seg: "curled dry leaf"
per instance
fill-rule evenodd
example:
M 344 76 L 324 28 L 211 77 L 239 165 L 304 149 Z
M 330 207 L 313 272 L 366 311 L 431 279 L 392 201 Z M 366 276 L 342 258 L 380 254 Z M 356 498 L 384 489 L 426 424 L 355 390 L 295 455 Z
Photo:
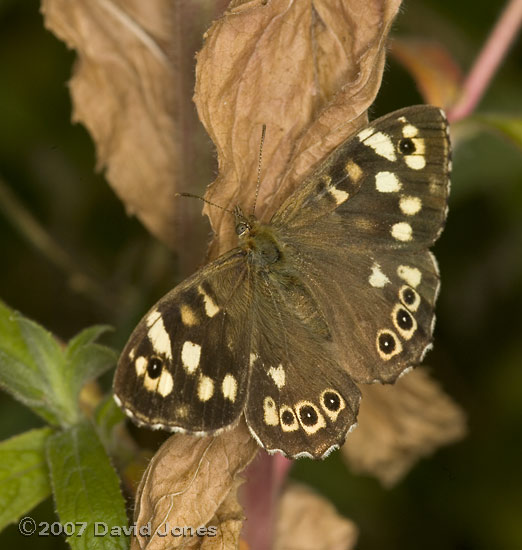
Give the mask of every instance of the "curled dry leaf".
M 167 440 L 152 459 L 141 481 L 136 498 L 135 522 L 138 530 L 150 522 L 150 535 L 133 539 L 131 549 L 146 548 L 150 550 L 182 547 L 187 548 L 201 547 L 206 548 L 215 548 L 210 536 L 204 537 L 159 536 L 168 527 L 188 527 L 217 526 L 219 530 L 214 540 L 229 542 L 235 540 L 234 545 L 219 548 L 236 548 L 242 519 L 242 513 L 236 501 L 236 494 L 239 481 L 238 475 L 251 460 L 257 451 L 257 445 L 251 437 L 245 424 L 241 422 L 237 427 L 218 436 L 197 438 L 189 435 L 180 434 L 174 435 Z
M 258 217 L 264 217 L 280 204 L 307 171 L 344 139 L 365 123 L 367 109 L 374 100 L 379 88 L 384 65 L 385 43 L 390 25 L 400 5 L 400 0 L 315 0 L 311 2 L 295 2 L 290 0 L 233 1 L 225 13 L 207 32 L 204 46 L 197 56 L 195 100 L 200 117 L 217 148 L 220 175 L 206 194 L 209 199 L 225 207 L 238 204 L 248 211 L 252 208 L 256 183 L 259 143 L 262 124 L 267 126 L 262 165 L 262 182 L 257 208 Z M 211 250 L 211 257 L 224 252 L 236 242 L 230 217 L 221 210 L 206 206 L 206 211 L 219 238 Z
M 201 550 L 236 550 L 240 542 L 240 535 L 244 518 L 243 508 L 239 503 L 237 498 L 238 490 L 242 480 L 236 480 L 228 495 L 219 508 L 214 517 L 209 524 L 217 527 L 217 535 L 214 537 L 207 537 L 202 540 Z
M 96 145 L 98 166 L 106 169 L 107 179 L 124 204 L 128 212 L 137 216 L 154 235 L 173 248 L 180 242 L 179 253 L 185 270 L 194 269 L 202 260 L 207 229 L 200 219 L 201 205 L 195 200 L 175 198 L 175 192 L 203 190 L 202 184 L 210 180 L 214 166 L 211 147 L 199 122 L 191 100 L 194 82 L 193 56 L 201 44 L 201 37 L 209 22 L 223 9 L 224 0 L 191 0 L 187 3 L 168 0 L 42 0 L 42 10 L 46 26 L 78 54 L 70 86 L 74 109 L 73 118 L 86 126 Z
M 440 446 L 454 442 L 462 438 L 466 433 L 464 413 L 442 390 L 436 382 L 429 377 L 426 369 L 418 368 L 401 377 L 393 386 L 385 385 L 370 385 L 361 387 L 363 396 L 358 421 L 358 427 L 350 436 L 342 448 L 342 452 L 354 471 L 368 473 L 375 476 L 386 486 L 392 486 L 402 478 L 418 459 L 431 453 Z
M 275 550 L 349 550 L 355 547 L 358 534 L 357 528 L 353 522 L 339 515 L 332 504 L 303 485 L 292 484 L 285 491 L 280 501 L 279 516 L 277 525 Z

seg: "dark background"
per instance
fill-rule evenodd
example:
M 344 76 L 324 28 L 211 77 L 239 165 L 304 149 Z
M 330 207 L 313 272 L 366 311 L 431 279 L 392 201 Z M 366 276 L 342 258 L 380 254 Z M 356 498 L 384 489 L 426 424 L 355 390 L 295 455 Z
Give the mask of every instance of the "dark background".
M 434 456 L 421 461 L 395 489 L 385 491 L 374 478 L 352 475 L 336 455 L 323 462 L 299 461 L 291 475 L 309 483 L 332 500 L 340 512 L 355 521 L 361 530 L 359 550 L 467 549 L 522 549 L 522 240 L 522 158 L 520 150 L 497 135 L 481 133 L 458 145 L 454 153 L 454 173 L 448 225 L 435 249 L 442 271 L 442 293 L 439 301 L 434 350 L 426 360 L 448 393 L 468 412 L 470 434 L 463 442 L 439 450 Z M 0 298 L 65 340 L 93 323 L 111 324 L 117 329 L 106 342 L 120 349 L 134 324 L 155 300 L 178 282 L 175 258 L 130 217 L 101 176 L 94 173 L 94 146 L 84 127 L 70 123 L 71 103 L 66 85 L 75 55 L 43 27 L 37 0 L 0 0 Z M 462 66 L 468 68 L 500 12 L 503 2 L 467 0 L 407 0 L 394 28 L 395 34 L 432 37 L 442 42 Z M 522 117 L 522 47 L 518 40 L 481 103 L 479 111 Z M 422 102 L 408 73 L 390 58 L 371 118 L 407 105 Z M 0 440 L 41 424 L 39 419 L 4 393 L 0 395 Z M 56 547 L 61 542 L 55 538 L 22 538 L 14 525 L 0 534 L 0 542 L 22 548 Z M 38 521 L 56 521 L 50 499 L 30 514 Z

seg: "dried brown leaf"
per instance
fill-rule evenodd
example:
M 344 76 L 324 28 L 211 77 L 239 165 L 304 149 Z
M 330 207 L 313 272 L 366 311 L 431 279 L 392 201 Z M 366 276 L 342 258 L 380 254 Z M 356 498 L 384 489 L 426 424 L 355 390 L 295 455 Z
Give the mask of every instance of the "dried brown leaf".
M 211 177 L 213 165 L 211 149 L 191 101 L 194 82 L 192 57 L 201 44 L 202 32 L 222 8 L 223 0 L 191 0 L 176 2 L 163 0 L 41 0 L 45 25 L 71 48 L 75 49 L 78 55 L 70 85 L 74 109 L 73 119 L 85 125 L 95 141 L 99 168 L 106 168 L 107 179 L 124 204 L 128 213 L 136 215 L 153 234 L 173 248 L 180 237 L 184 245 L 179 254 L 187 254 L 185 269 L 194 268 L 202 260 L 206 229 L 200 218 L 201 205 L 195 201 L 175 198 L 175 192 L 194 190 L 198 182 L 207 183 Z
M 400 480 L 419 458 L 431 454 L 436 448 L 456 441 L 465 436 L 465 414 L 442 390 L 423 368 L 418 368 L 401 377 L 394 385 L 369 385 L 361 387 L 362 397 L 357 429 L 351 434 L 341 450 L 355 472 L 373 474 L 386 486 L 392 486 Z
M 292 484 L 285 491 L 281 499 L 277 527 L 275 550 L 349 550 L 355 547 L 358 534 L 357 528 L 353 522 L 339 515 L 332 504 L 303 485 Z
M 266 124 L 267 132 L 263 155 L 262 182 L 257 212 L 262 217 L 280 203 L 313 165 L 365 122 L 367 109 L 377 94 L 384 65 L 385 43 L 389 28 L 401 0 L 350 0 L 315 0 L 311 2 L 296 2 L 289 0 L 232 2 L 228 10 L 208 31 L 203 49 L 198 54 L 195 100 L 200 117 L 217 148 L 220 175 L 206 194 L 208 198 L 224 206 L 239 204 L 248 209 L 252 207 L 256 180 L 259 143 L 262 124 Z M 212 251 L 213 256 L 228 249 L 234 241 L 232 225 L 223 211 L 207 207 L 206 211 L 219 238 Z
M 168 439 L 152 459 L 141 481 L 136 500 L 135 521 L 138 529 L 151 523 L 150 536 L 133 539 L 131 549 L 146 548 L 150 550 L 169 548 L 236 548 L 241 522 L 242 513 L 236 501 L 236 496 L 239 474 L 251 460 L 259 448 L 251 437 L 245 423 L 241 422 L 237 427 L 218 436 L 197 438 L 189 435 L 177 434 Z M 230 546 L 213 546 L 213 537 L 194 538 L 167 536 L 159 536 L 168 524 L 169 530 L 175 527 L 184 527 L 221 526 L 214 541 L 220 541 Z
M 236 480 L 229 493 L 214 517 L 208 524 L 217 526 L 217 537 L 208 537 L 202 540 L 201 550 L 234 550 L 238 548 L 240 541 L 240 535 L 244 518 L 244 514 L 243 509 L 238 500 L 237 496 L 239 487 L 243 480 Z

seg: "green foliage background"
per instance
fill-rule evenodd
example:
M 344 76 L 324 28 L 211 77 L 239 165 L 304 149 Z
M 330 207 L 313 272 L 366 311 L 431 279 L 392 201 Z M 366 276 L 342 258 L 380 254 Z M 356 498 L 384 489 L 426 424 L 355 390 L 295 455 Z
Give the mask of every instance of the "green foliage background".
M 351 475 L 336 455 L 321 463 L 300 460 L 292 475 L 309 483 L 333 500 L 340 512 L 354 520 L 361 530 L 359 550 L 402 549 L 522 549 L 522 231 L 522 155 L 515 145 L 492 133 L 478 133 L 458 146 L 454 155 L 454 173 L 448 225 L 435 250 L 442 270 L 442 291 L 439 303 L 435 348 L 426 361 L 447 392 L 464 407 L 469 417 L 469 435 L 465 441 L 437 452 L 435 456 L 422 461 L 396 489 L 385 490 L 372 478 Z M 107 342 L 119 349 L 142 312 L 178 281 L 175 259 L 126 213 L 102 177 L 94 173 L 94 147 L 84 127 L 70 124 L 71 103 L 66 85 L 75 55 L 43 28 L 37 0 L 0 0 L 0 298 L 65 340 L 94 323 L 113 324 L 118 329 Z M 469 66 L 501 10 L 502 2 L 463 0 L 407 0 L 394 28 L 397 34 L 431 37 L 443 43 L 464 68 Z M 522 46 L 518 40 L 479 107 L 479 113 L 502 113 L 513 118 L 522 116 Z M 398 64 L 390 60 L 372 118 L 400 107 L 421 102 L 412 79 Z M 2 392 L 0 396 L 0 440 L 44 424 L 27 409 Z M 0 534 L 1 546 L 22 548 L 66 547 L 60 538 L 22 538 L 13 525 Z M 30 514 L 38 521 L 55 521 L 52 501 L 47 500 Z M 30 213 L 66 254 L 45 242 L 22 212 Z

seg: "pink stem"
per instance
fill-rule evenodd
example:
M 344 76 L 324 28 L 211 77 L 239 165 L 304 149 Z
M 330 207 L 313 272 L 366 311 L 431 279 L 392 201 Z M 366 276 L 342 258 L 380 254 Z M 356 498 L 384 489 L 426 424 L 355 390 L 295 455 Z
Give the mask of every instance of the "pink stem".
M 453 122 L 468 116 L 474 109 L 482 97 L 487 87 L 516 36 L 522 22 L 522 0 L 510 0 L 501 15 L 482 50 L 476 60 L 464 83 L 461 96 L 459 100 L 448 114 L 448 119 Z
M 244 526 L 244 534 L 250 550 L 271 550 L 274 542 L 277 502 L 281 488 L 292 464 L 291 460 L 287 459 L 278 453 L 272 456 L 262 451 L 256 457 L 245 473 L 247 480 L 242 492 L 243 502 L 245 510 L 246 520 Z

